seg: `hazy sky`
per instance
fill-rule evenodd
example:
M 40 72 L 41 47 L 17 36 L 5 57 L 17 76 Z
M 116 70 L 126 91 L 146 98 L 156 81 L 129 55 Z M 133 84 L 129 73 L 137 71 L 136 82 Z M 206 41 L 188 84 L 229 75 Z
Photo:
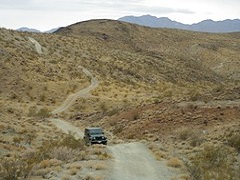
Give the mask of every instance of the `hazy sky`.
M 42 31 L 57 27 L 69 25 L 84 20 L 105 18 L 112 19 L 117 19 L 123 16 L 130 15 L 138 16 L 148 14 L 159 17 L 168 17 L 173 20 L 188 24 L 196 23 L 206 19 L 220 20 L 227 19 L 240 19 L 240 0 L 0 0 L 0 27 L 15 29 L 21 27 L 28 27 L 38 29 Z

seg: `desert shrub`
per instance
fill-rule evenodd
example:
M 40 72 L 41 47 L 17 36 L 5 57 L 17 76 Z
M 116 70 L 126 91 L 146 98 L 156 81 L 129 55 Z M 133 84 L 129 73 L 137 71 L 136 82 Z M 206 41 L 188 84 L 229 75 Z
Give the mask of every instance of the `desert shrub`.
M 190 95 L 190 99 L 191 101 L 195 101 L 200 100 L 201 96 L 201 94 L 199 93 L 195 93 L 197 94 L 192 94 Z
M 113 130 L 113 134 L 115 135 L 121 133 L 124 129 L 124 127 L 122 126 L 115 126 Z
M 82 157 L 80 151 L 75 149 L 67 148 L 69 147 L 65 147 L 61 146 L 63 147 L 54 147 L 49 153 L 50 158 L 58 159 L 59 160 L 63 161 L 67 161 L 69 160 L 77 157 L 80 161 L 81 160 L 85 157 Z
M 183 140 L 188 140 L 190 145 L 194 147 L 200 145 L 203 141 L 204 140 L 203 137 L 202 137 L 200 132 L 189 128 L 183 128 L 179 130 L 177 135 L 179 139 L 185 141 Z
M 105 103 L 101 103 L 100 105 L 100 109 L 101 109 L 103 113 L 106 113 L 108 109 L 107 105 Z
M 18 158 L 13 158 L 11 159 L 1 159 L 0 168 L 0 178 L 4 179 L 5 180 L 16 180 L 20 178 L 25 179 L 30 174 L 32 167 L 31 165 L 30 165 L 26 162 Z
M 67 151 L 62 152 L 65 156 L 64 160 L 67 160 L 66 153 L 70 153 L 77 154 L 72 152 L 74 151 L 72 150 L 76 150 L 80 152 L 80 151 L 85 149 L 84 142 L 82 139 L 75 139 L 74 135 L 70 133 L 66 135 L 61 139 L 52 140 L 44 142 L 42 146 L 39 149 L 39 156 L 41 159 L 42 160 L 50 158 L 56 158 L 58 156 L 59 158 L 59 156 L 56 150 L 57 148 L 66 150 L 67 148 Z M 56 157 L 54 157 L 54 151 L 56 151 Z M 67 156 L 70 158 L 73 156 Z M 51 156 L 52 154 L 52 157 Z
M 187 168 L 190 173 L 191 177 L 195 180 L 216 179 L 221 180 L 230 179 L 234 179 L 236 174 L 234 168 L 231 164 L 233 160 L 233 156 L 229 152 L 228 148 L 222 145 L 218 145 L 208 144 L 210 145 L 205 145 L 203 149 L 198 152 L 191 160 L 191 162 L 187 163 L 186 164 Z
M 75 138 L 73 133 L 68 133 L 70 134 L 65 135 L 65 137 L 60 141 L 59 146 L 63 146 L 73 149 L 83 150 L 84 148 L 84 144 L 85 144 L 83 140 L 84 139 L 77 139 Z
M 240 132 L 239 130 L 237 131 L 232 131 L 228 134 L 227 134 L 226 138 L 227 136 L 227 144 L 232 147 L 234 147 L 239 153 L 240 151 Z
M 88 165 L 89 168 L 97 170 L 103 170 L 107 168 L 105 164 L 103 163 L 92 163 Z
M 110 110 L 107 115 L 110 116 L 114 116 L 112 115 L 118 114 L 119 110 L 120 109 L 115 108 L 115 109 Z
M 136 120 L 140 118 L 140 113 L 136 111 L 134 112 L 133 113 L 129 118 L 131 119 L 129 120 Z
M 43 108 L 41 109 L 40 109 L 36 115 L 37 116 L 43 118 L 49 117 L 50 113 L 50 112 L 47 108 Z
M 204 140 L 201 135 L 200 133 L 196 132 L 191 135 L 193 136 L 190 136 L 190 145 L 194 147 L 197 146 L 201 145 Z
M 92 174 L 88 174 L 83 178 L 86 180 L 101 180 L 104 179 L 100 176 L 95 176 Z
M 70 168 L 69 174 L 73 176 L 77 174 L 79 171 L 79 169 L 73 168 L 71 170 Z
M 46 97 L 43 93 L 40 97 L 40 101 L 45 102 L 46 98 Z
M 39 168 L 45 168 L 54 166 L 58 166 L 62 164 L 62 161 L 61 161 L 57 159 L 48 159 L 41 161 L 39 166 L 41 167 Z
M 152 145 L 149 145 L 149 149 L 151 150 L 154 155 L 157 161 L 158 159 L 159 161 L 163 159 L 166 159 L 167 157 L 166 151 L 165 153 L 162 149 L 161 149 L 155 145 L 154 144 L 150 144 Z
M 13 91 L 10 98 L 13 100 L 18 98 L 18 95 L 14 92 Z
M 183 128 L 178 131 L 178 136 L 180 140 L 186 140 L 190 137 L 192 136 L 193 132 L 190 128 Z
M 67 175 L 63 175 L 61 178 L 61 180 L 71 180 L 71 176 Z
M 172 97 L 173 95 L 173 90 L 171 89 L 167 89 L 166 91 L 165 89 L 163 96 L 166 97 Z
M 176 168 L 181 168 L 183 165 L 182 161 L 179 159 L 175 157 L 171 158 L 170 158 L 167 163 L 168 166 Z
M 44 107 L 46 108 L 41 108 L 38 112 L 36 107 L 32 107 L 30 108 L 29 109 L 28 116 L 31 117 L 31 116 L 34 117 L 46 118 L 50 116 L 50 112 L 48 108 Z
M 30 107 L 28 111 L 28 116 L 30 117 L 35 116 L 37 112 L 35 111 L 37 111 L 36 108 L 37 107 Z

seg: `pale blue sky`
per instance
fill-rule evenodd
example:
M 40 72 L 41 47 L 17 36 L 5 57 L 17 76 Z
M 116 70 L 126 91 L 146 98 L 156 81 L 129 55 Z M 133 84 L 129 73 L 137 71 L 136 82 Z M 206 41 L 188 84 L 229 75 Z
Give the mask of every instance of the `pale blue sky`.
M 0 27 L 15 29 L 22 27 L 28 27 L 38 29 L 42 31 L 57 27 L 70 25 L 70 24 L 85 20 L 102 18 L 113 19 L 117 19 L 123 16 L 130 15 L 138 16 L 148 14 L 159 17 L 168 17 L 173 20 L 188 24 L 196 23 L 206 19 L 212 19 L 216 21 L 227 19 L 240 19 L 240 0 L 0 0 Z

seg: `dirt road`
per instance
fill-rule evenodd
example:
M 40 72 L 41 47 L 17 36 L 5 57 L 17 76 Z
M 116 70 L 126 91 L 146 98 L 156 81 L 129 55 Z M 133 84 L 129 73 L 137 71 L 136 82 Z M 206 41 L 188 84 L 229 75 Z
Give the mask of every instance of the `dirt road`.
M 42 51 L 42 47 L 34 38 L 28 37 L 28 38 L 35 46 L 36 50 L 38 54 L 42 54 L 43 52 Z
M 83 89 L 76 93 L 69 95 L 66 100 L 65 100 L 61 106 L 51 112 L 53 114 L 57 114 L 62 112 L 66 110 L 74 103 L 77 98 L 82 97 L 87 97 L 85 96 L 89 95 L 90 91 L 94 89 L 98 86 L 98 81 L 88 70 L 81 66 L 77 66 L 82 69 L 82 70 L 85 74 L 87 76 L 91 79 L 91 84 L 87 87 Z
M 84 135 L 82 131 L 82 130 L 63 120 L 55 118 L 49 118 L 49 119 L 57 128 L 61 130 L 65 133 L 67 134 L 69 133 L 73 133 L 73 134 L 76 139 L 80 139 L 83 138 L 83 134 Z
M 107 179 L 110 180 L 164 180 L 168 180 L 172 179 L 177 176 L 178 173 L 171 168 L 167 166 L 164 161 L 156 161 L 149 149 L 143 143 L 137 142 L 120 144 L 110 146 L 106 146 L 113 157 L 113 159 L 109 166 L 109 170 L 110 172 Z M 58 129 L 60 129 L 65 133 L 69 133 L 69 132 L 73 133 L 76 139 L 79 139 L 83 137 L 83 133 L 82 130 L 72 125 L 71 123 L 58 119 L 51 118 L 50 121 L 56 125 Z
M 145 179 L 152 180 L 167 180 L 172 178 L 174 174 L 170 170 L 166 165 L 159 162 L 154 159 L 153 154 L 148 150 L 144 144 L 137 142 L 133 143 L 119 144 L 111 146 L 106 146 L 113 155 L 112 166 L 109 166 L 110 170 L 109 180 L 147 180 Z M 83 71 L 91 80 L 91 84 L 87 87 L 83 89 L 76 93 L 69 95 L 67 99 L 63 103 L 61 106 L 52 111 L 52 114 L 57 114 L 62 112 L 66 110 L 74 103 L 77 98 L 82 97 L 89 95 L 90 91 L 98 86 L 98 80 L 86 69 L 80 66 L 79 66 Z M 56 118 L 48 118 L 57 128 L 61 130 L 65 133 L 69 133 L 69 132 L 73 133 L 76 139 L 83 138 L 83 131 L 80 129 L 74 126 L 70 123 L 60 119 Z
M 147 180 L 169 180 L 173 178 L 177 175 L 171 168 L 167 167 L 165 163 L 164 162 L 156 161 L 149 149 L 143 144 L 138 142 L 133 142 L 135 143 L 120 144 L 108 147 L 110 151 L 111 151 L 114 158 L 113 161 L 112 172 L 110 177 L 109 180 Z

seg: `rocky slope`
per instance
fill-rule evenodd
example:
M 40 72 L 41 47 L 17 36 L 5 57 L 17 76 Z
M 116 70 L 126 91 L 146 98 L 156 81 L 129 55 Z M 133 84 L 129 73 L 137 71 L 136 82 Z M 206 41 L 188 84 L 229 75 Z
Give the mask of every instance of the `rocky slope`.
M 1 149 L 0 154 L 1 159 L 8 158 L 17 159 L 27 157 L 36 163 L 45 164 L 45 158 L 60 158 L 55 154 L 50 154 L 44 151 L 43 144 L 47 144 L 52 153 L 55 147 L 51 146 L 59 142 L 58 147 L 67 146 L 66 154 L 72 151 L 72 144 L 64 144 L 69 137 L 62 137 L 60 132 L 47 121 L 46 117 L 53 116 L 50 112 L 60 106 L 69 94 L 73 94 L 89 86 L 92 79 L 82 71 L 84 67 L 98 79 L 98 86 L 88 96 L 76 99 L 67 110 L 58 115 L 80 127 L 98 125 L 102 126 L 114 136 L 113 140 L 121 138 L 125 140 L 133 139 L 137 140 L 144 139 L 150 142 L 156 142 L 159 151 L 165 138 L 167 142 L 163 149 L 170 154 L 173 146 L 180 147 L 180 157 L 190 158 L 184 151 L 192 150 L 190 154 L 203 148 L 203 144 L 211 142 L 215 139 L 219 144 L 232 148 L 228 152 L 236 153 L 238 142 L 230 143 L 230 138 L 234 137 L 239 132 L 234 128 L 239 126 L 240 70 L 239 66 L 240 33 L 218 34 L 201 33 L 177 30 L 148 28 L 112 20 L 94 20 L 75 24 L 59 30 L 53 34 L 31 33 L 0 29 L 0 126 L 1 138 L 0 145 Z M 202 141 L 197 141 L 196 150 L 190 144 L 193 133 L 185 135 L 189 137 L 183 141 L 178 138 L 178 130 L 183 127 L 195 128 L 205 132 L 212 132 Z M 65 164 L 70 161 L 74 161 L 72 156 L 67 159 L 47 163 Z M 37 152 L 45 153 L 42 159 L 35 159 Z M 238 168 L 239 160 L 234 156 L 237 160 L 232 164 Z M 83 148 L 76 152 L 86 152 L 90 152 Z M 48 174 L 51 170 L 49 166 L 47 171 L 41 174 Z M 103 160 L 105 155 L 99 154 Z M 228 135 L 228 131 L 233 133 Z M 187 146 L 182 147 L 182 143 Z

